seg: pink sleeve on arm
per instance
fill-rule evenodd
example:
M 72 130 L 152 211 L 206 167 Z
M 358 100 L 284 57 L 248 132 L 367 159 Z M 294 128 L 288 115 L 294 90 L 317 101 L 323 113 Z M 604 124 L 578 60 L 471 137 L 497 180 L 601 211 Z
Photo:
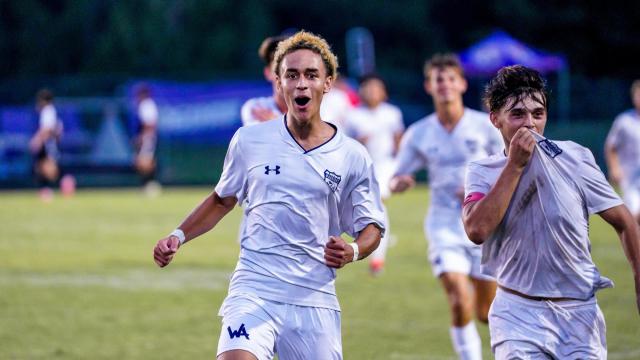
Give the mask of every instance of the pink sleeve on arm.
M 478 201 L 484 197 L 486 195 L 483 193 L 477 192 L 473 192 L 469 194 L 468 194 L 464 200 L 463 205 L 463 207 L 472 202 L 474 202 Z

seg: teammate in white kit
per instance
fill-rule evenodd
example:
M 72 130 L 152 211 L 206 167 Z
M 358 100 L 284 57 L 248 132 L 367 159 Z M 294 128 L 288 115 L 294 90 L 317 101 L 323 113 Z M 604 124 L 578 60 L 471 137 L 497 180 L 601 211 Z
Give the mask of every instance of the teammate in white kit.
M 589 215 L 598 214 L 616 229 L 634 273 L 637 307 L 640 312 L 640 241 L 638 228 L 628 210 L 606 180 L 588 149 L 570 141 L 554 142 L 542 137 L 546 123 L 548 103 L 544 81 L 536 70 L 517 65 L 501 69 L 486 88 L 485 97 L 492 123 L 502 134 L 506 148 L 505 152 L 469 164 L 466 177 L 466 194 L 463 217 L 465 229 L 473 242 L 483 245 L 483 267 L 495 274 L 499 287 L 489 315 L 489 321 L 492 349 L 497 359 L 607 359 L 604 319 L 594 296 L 597 290 L 613 286 L 611 280 L 601 276 L 592 260 L 589 238 Z
M 157 128 L 159 113 L 157 105 L 151 95 L 151 89 L 146 85 L 142 85 L 136 90 L 137 115 L 139 122 L 139 131 L 135 140 L 136 150 L 136 154 L 134 162 L 136 170 L 142 179 L 147 195 L 154 196 L 159 194 L 160 186 L 156 179 L 156 174 L 157 164 L 156 159 L 157 137 Z
M 59 155 L 58 144 L 59 139 L 62 134 L 62 124 L 59 120 L 53 102 L 54 97 L 52 92 L 47 89 L 41 89 L 36 96 L 36 109 L 39 113 L 39 126 L 37 131 L 30 140 L 29 146 L 31 151 L 35 158 L 34 170 L 36 174 L 40 188 L 40 196 L 43 201 L 48 202 L 53 198 L 53 192 L 52 188 L 59 177 L 59 172 L 58 159 Z
M 640 80 L 635 80 L 631 87 L 631 99 L 635 108 L 625 111 L 616 118 L 608 135 L 605 146 L 605 152 L 611 181 L 622 188 L 625 203 L 640 225 Z
M 286 38 L 286 36 L 273 36 L 265 39 L 261 44 L 258 51 L 259 57 L 264 62 L 263 74 L 266 80 L 272 84 L 272 95 L 267 97 L 258 97 L 247 100 L 243 105 L 241 109 L 241 118 L 243 126 L 258 124 L 265 121 L 282 118 L 283 114 L 287 112 L 287 106 L 282 94 L 278 92 L 275 80 L 276 75 L 272 72 L 272 67 L 274 56 L 278 43 Z
M 342 359 L 340 309 L 335 291 L 336 270 L 355 260 L 367 257 L 377 247 L 384 229 L 384 213 L 371 159 L 362 145 L 338 131 L 335 126 L 321 120 L 319 110 L 323 95 L 328 92 L 336 75 L 337 61 L 325 40 L 307 32 L 299 32 L 278 45 L 274 62 L 277 86 L 284 96 L 288 107 L 287 115 L 282 119 L 239 129 L 230 143 L 222 175 L 214 191 L 183 222 L 173 233 L 158 242 L 154 250 L 154 259 L 161 268 L 169 263 L 182 243 L 208 231 L 240 201 L 247 200 L 246 225 L 237 266 L 232 276 L 227 297 L 221 307 L 222 327 L 218 348 L 218 359 L 272 359 L 277 352 L 279 359 Z M 348 244 L 340 236 L 344 231 L 357 239 Z
M 469 241 L 465 234 L 461 218 L 465 166 L 470 161 L 483 158 L 502 149 L 500 134 L 491 124 L 487 114 L 464 107 L 462 96 L 468 87 L 459 61 L 454 54 L 436 54 L 425 65 L 425 90 L 433 99 L 435 112 L 410 126 L 403 138 L 397 159 L 398 165 L 391 183 L 391 191 L 396 192 L 404 191 L 414 185 L 413 173 L 427 167 L 431 194 L 429 208 L 424 227 L 429 244 L 429 258 L 434 275 L 439 278 L 446 293 L 452 316 L 451 337 L 454 348 L 460 359 L 480 359 L 482 355 L 481 341 L 473 320 L 474 309 L 477 320 L 486 323 L 488 310 L 495 293 L 496 285 L 492 278 L 481 272 L 480 266 L 481 248 Z
M 395 157 L 404 128 L 401 112 L 399 108 L 387 102 L 387 93 L 385 84 L 382 78 L 375 74 L 371 74 L 361 78 L 359 90 L 361 105 L 348 113 L 346 124 L 347 133 L 365 145 L 373 160 L 376 177 L 380 185 L 382 200 L 387 199 L 390 195 L 389 183 L 395 167 Z M 388 218 L 386 231 L 380 245 L 372 255 L 370 262 L 370 270 L 373 275 L 379 274 L 383 269 L 385 257 L 389 241 L 390 231 Z

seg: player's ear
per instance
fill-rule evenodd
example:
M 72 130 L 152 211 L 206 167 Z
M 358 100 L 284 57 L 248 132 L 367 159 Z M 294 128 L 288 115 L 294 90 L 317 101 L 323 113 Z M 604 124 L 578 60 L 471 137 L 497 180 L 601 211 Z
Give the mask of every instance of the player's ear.
M 495 127 L 499 129 L 501 128 L 501 124 L 499 120 L 498 115 L 496 112 L 493 111 L 489 113 L 490 120 L 491 122 L 494 126 Z
M 276 74 L 275 76 L 275 80 L 276 88 L 278 92 L 282 92 L 281 80 L 280 76 Z
M 275 74 L 273 71 L 271 66 L 265 66 L 263 69 L 263 75 L 266 80 L 270 82 L 273 82 L 275 79 Z
M 431 85 L 429 79 L 426 79 L 425 77 L 423 84 L 424 89 L 427 94 L 431 95 L 432 93 Z
M 462 92 L 463 94 L 466 93 L 466 92 L 468 88 L 468 84 L 467 80 L 463 77 L 461 78 L 462 84 Z
M 323 92 L 324 93 L 326 94 L 327 93 L 331 90 L 333 83 L 333 77 L 331 76 L 327 76 L 325 79 L 323 86 L 324 87 Z

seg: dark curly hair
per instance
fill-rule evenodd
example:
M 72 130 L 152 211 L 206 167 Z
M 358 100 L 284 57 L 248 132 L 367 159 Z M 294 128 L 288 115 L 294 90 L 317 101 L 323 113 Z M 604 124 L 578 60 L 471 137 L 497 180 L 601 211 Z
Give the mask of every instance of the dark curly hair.
M 513 98 L 512 106 L 514 106 L 526 97 L 530 97 L 535 101 L 543 105 L 547 110 L 548 106 L 548 92 L 546 86 L 546 82 L 542 77 L 538 71 L 521 65 L 514 65 L 501 68 L 495 77 L 491 79 L 485 88 L 483 100 L 490 112 L 496 112 L 501 109 Z

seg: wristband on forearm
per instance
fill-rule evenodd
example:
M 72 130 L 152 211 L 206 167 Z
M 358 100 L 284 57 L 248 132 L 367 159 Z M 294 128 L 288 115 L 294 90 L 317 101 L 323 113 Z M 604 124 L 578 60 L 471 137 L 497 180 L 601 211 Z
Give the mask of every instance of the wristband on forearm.
M 352 262 L 354 262 L 358 260 L 359 258 L 359 247 L 358 245 L 355 241 L 348 244 L 353 248 L 353 257 Z
M 179 240 L 180 245 L 182 245 L 185 241 L 185 237 L 184 233 L 181 229 L 177 228 L 170 233 L 169 236 L 176 236 Z

